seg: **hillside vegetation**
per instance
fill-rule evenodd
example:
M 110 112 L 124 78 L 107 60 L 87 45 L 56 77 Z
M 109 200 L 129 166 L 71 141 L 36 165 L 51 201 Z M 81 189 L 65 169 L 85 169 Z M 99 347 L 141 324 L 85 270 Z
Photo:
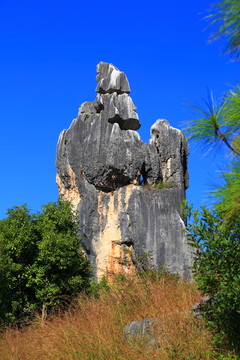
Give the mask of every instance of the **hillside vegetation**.
M 201 320 L 194 319 L 189 311 L 192 305 L 200 299 L 201 295 L 194 285 L 180 281 L 176 277 L 166 274 L 161 276 L 154 274 L 150 276 L 136 276 L 132 278 L 118 277 L 112 285 L 102 287 L 98 295 L 92 296 L 81 295 L 74 307 L 63 314 L 59 313 L 50 319 L 45 320 L 40 317 L 22 331 L 14 329 L 7 329 L 0 339 L 0 352 L 2 360 L 73 360 L 77 359 L 86 360 L 117 360 L 136 359 L 140 360 L 189 359 L 213 359 L 217 358 L 231 359 L 231 357 L 219 357 L 213 348 L 211 336 Z M 152 347 L 140 341 L 132 341 L 128 342 L 124 339 L 123 330 L 126 324 L 135 320 L 141 320 L 145 318 L 159 318 L 159 324 L 163 332 L 157 333 L 161 347 Z

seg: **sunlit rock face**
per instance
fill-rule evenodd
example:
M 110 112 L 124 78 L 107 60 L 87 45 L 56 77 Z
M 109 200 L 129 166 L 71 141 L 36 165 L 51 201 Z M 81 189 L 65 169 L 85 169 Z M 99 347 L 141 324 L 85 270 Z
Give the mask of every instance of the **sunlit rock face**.
M 106 63 L 102 62 L 100 62 L 97 66 L 97 75 L 96 80 L 98 83 L 96 90 L 96 92 L 101 93 L 99 94 L 114 93 L 121 94 L 126 93 L 126 94 L 130 93 L 130 88 L 128 80 L 125 74 L 117 69 L 113 64 Z
M 57 181 L 60 195 L 71 201 L 79 213 L 80 234 L 90 262 L 94 266 L 97 280 L 106 275 L 110 279 L 115 273 L 128 273 L 133 274 L 136 270 L 150 267 L 159 270 L 164 266 L 168 271 L 179 274 L 184 278 L 190 278 L 189 266 L 192 262 L 192 255 L 186 239 L 185 225 L 181 215 L 180 204 L 185 198 L 185 190 L 188 186 L 187 158 L 188 154 L 187 142 L 181 131 L 170 126 L 166 120 L 160 118 L 151 128 L 151 138 L 147 144 L 142 142 L 139 135 L 136 131 L 140 126 L 136 108 L 129 95 L 130 89 L 126 75 L 111 64 L 100 62 L 97 67 L 97 96 L 95 101 L 83 103 L 79 109 L 78 117 L 74 119 L 68 130 L 63 130 L 59 138 L 57 153 Z

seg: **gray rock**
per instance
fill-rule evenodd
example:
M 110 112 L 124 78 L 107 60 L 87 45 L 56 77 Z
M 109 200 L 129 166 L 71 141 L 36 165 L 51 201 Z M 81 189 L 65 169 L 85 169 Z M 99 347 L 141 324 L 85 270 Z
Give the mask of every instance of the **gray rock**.
M 171 127 L 167 120 L 163 119 L 158 119 L 155 123 L 150 129 L 151 137 L 150 141 L 156 148 L 160 164 L 160 168 L 162 169 L 162 173 L 161 173 L 163 181 L 167 181 L 172 182 L 178 186 L 179 184 L 183 184 L 185 188 L 188 188 L 189 182 L 187 167 L 188 146 L 187 141 L 183 133 L 178 129 Z
M 135 342 L 136 341 L 145 344 L 149 346 L 155 346 L 159 347 L 161 345 L 160 340 L 160 336 L 164 336 L 164 331 L 160 327 L 160 319 L 148 318 L 138 321 L 133 321 L 125 326 L 123 333 L 126 341 L 131 341 Z
M 100 62 L 97 67 L 97 75 L 96 79 L 98 83 L 96 90 L 97 93 L 103 94 L 117 92 L 115 93 L 121 94 L 126 93 L 126 94 L 130 93 L 130 88 L 126 75 L 122 72 L 117 69 L 113 64 L 106 63 L 104 62 Z
M 214 300 L 209 296 L 205 296 L 201 298 L 201 301 L 194 304 L 191 309 L 190 312 L 197 320 L 202 320 L 205 311 L 211 303 Z
M 151 140 L 146 144 L 142 142 L 138 133 L 133 130 L 140 126 L 136 109 L 131 99 L 127 94 L 127 87 L 117 80 L 116 85 L 104 85 L 105 93 L 99 93 L 95 101 L 83 103 L 79 109 L 78 117 L 74 119 L 68 130 L 64 130 L 59 137 L 57 152 L 57 179 L 60 195 L 71 201 L 79 211 L 80 234 L 92 265 L 96 270 L 97 279 L 119 272 L 134 273 L 138 263 L 142 261 L 141 266 L 150 267 L 160 270 L 164 265 L 167 271 L 176 273 L 185 278 L 191 277 L 189 267 L 192 263 L 191 249 L 187 243 L 184 221 L 181 216 L 180 204 L 185 197 L 185 190 L 188 186 L 187 156 L 188 152 L 187 142 L 181 131 L 173 128 L 166 120 L 158 120 L 151 128 Z M 102 63 L 98 64 L 98 84 L 113 84 L 113 71 L 123 74 L 111 64 Z
M 103 105 L 104 110 L 101 114 L 102 118 L 112 124 L 118 123 L 121 130 L 135 130 L 139 129 L 141 125 L 139 121 L 138 116 L 136 112 L 136 108 L 131 99 L 127 94 L 123 94 L 119 95 L 115 92 L 115 93 L 97 96 Z
M 188 279 L 190 274 L 189 267 L 191 258 L 186 237 L 184 221 L 181 219 L 179 205 L 185 197 L 182 190 L 177 188 L 157 190 L 159 189 L 145 190 L 140 187 L 133 191 L 130 197 L 127 211 L 131 220 L 131 237 L 134 241 L 135 258 L 140 259 L 144 259 L 144 263 L 142 260 L 140 266 L 146 269 L 153 268 L 160 272 L 164 266 L 167 272 L 178 273 L 183 278 Z M 145 256 L 149 252 L 149 257 Z

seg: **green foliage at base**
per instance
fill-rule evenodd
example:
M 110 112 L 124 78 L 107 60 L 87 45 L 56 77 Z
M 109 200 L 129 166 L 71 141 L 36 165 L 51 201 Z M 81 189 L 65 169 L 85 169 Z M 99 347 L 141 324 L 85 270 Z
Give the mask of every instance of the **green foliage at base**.
M 105 276 L 98 282 L 94 281 L 93 280 L 90 284 L 90 286 L 87 292 L 87 293 L 91 298 L 91 296 L 97 298 L 103 293 L 107 292 L 111 289 L 110 288 L 109 284 Z
M 6 218 L 0 221 L 0 319 L 2 323 L 18 323 L 28 321 L 36 311 L 49 311 L 58 306 L 66 304 L 82 290 L 88 288 L 91 274 L 89 265 L 80 247 L 80 239 L 78 235 L 77 218 L 69 203 L 62 200 L 44 205 L 41 213 L 31 214 L 26 205 L 9 209 Z
M 205 316 L 209 325 L 214 332 L 216 342 L 224 344 L 229 347 L 240 351 L 240 256 L 240 214 L 235 217 L 234 227 L 222 217 L 220 212 L 216 210 L 210 211 L 203 207 L 201 212 L 197 211 L 192 212 L 192 221 L 188 227 L 190 240 L 191 245 L 195 247 L 195 261 L 193 267 L 197 284 L 204 294 L 209 295 L 210 299 L 205 310 Z

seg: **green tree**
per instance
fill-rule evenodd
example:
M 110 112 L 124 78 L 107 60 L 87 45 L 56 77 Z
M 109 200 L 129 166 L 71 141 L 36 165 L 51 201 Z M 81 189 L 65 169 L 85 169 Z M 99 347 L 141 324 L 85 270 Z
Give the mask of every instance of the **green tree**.
M 216 188 L 213 193 L 215 197 L 215 203 L 210 211 L 204 207 L 199 211 L 190 212 L 191 217 L 188 226 L 190 242 L 196 251 L 193 268 L 196 281 L 199 287 L 205 294 L 209 295 L 210 299 L 205 307 L 205 314 L 208 324 L 214 332 L 216 340 L 233 348 L 240 354 L 240 243 L 240 85 L 233 90 L 227 91 L 219 103 L 215 101 L 211 92 L 209 98 L 204 102 L 204 106 L 191 107 L 196 111 L 196 118 L 188 122 L 186 129 L 189 139 L 198 143 L 205 149 L 216 149 L 223 145 L 229 152 L 228 168 L 222 172 L 222 185 Z M 223 0 L 212 5 L 212 12 L 208 17 L 211 21 L 211 25 L 218 27 L 211 40 L 222 36 L 226 37 L 227 44 L 224 50 L 229 52 L 231 56 L 239 57 L 240 45 L 240 2 L 236 0 Z
M 228 221 L 234 221 L 234 217 L 239 213 L 240 207 L 240 147 L 240 88 L 238 85 L 234 91 L 228 91 L 218 104 L 215 100 L 212 93 L 209 93 L 208 99 L 204 102 L 204 106 L 190 106 L 195 112 L 196 118 L 188 121 L 185 130 L 189 140 L 193 141 L 201 145 L 205 149 L 218 150 L 219 146 L 225 146 L 229 151 L 229 155 L 228 169 L 222 171 L 222 185 L 217 187 L 212 193 L 215 197 L 216 202 L 215 206 Z
M 209 210 L 203 206 L 202 211 L 195 211 L 191 212 L 191 221 L 188 226 L 190 243 L 195 249 L 195 260 L 193 266 L 194 276 L 199 288 L 204 294 L 209 296 L 209 301 L 205 306 L 205 312 L 204 314 L 208 324 L 215 335 L 215 339 L 222 344 L 240 351 L 240 343 L 239 339 L 240 327 L 240 213 L 235 219 L 234 226 L 229 226 L 218 210 Z
M 21 207 L 14 207 L 7 212 L 8 217 L 0 222 L 0 318 L 10 322 L 15 319 L 25 316 L 31 311 L 31 304 L 33 303 L 34 295 L 30 288 L 26 291 L 27 287 L 27 280 L 25 274 L 26 268 L 30 267 L 34 263 L 36 254 L 38 235 L 35 226 L 35 217 L 30 215 L 29 211 L 25 204 Z
M 205 316 L 210 328 L 214 331 L 216 340 L 240 352 L 240 341 L 239 337 L 240 329 L 240 207 L 240 162 L 239 158 L 240 120 L 240 109 L 238 105 L 240 98 L 239 93 L 230 93 L 217 107 L 211 96 L 210 101 L 206 102 L 206 109 L 195 108 L 202 116 L 189 122 L 187 130 L 190 139 L 200 143 L 205 148 L 217 149 L 221 145 L 225 145 L 231 155 L 228 170 L 222 171 L 222 185 L 215 188 L 212 193 L 215 198 L 215 203 L 211 211 L 203 207 L 201 211 L 195 211 L 190 213 L 188 228 L 190 243 L 196 249 L 193 267 L 194 276 L 198 286 L 204 293 L 210 296 L 210 300 L 205 308 Z
M 240 154 L 240 86 L 237 86 L 235 90 L 226 92 L 220 102 L 217 102 L 214 98 L 212 92 L 209 92 L 208 99 L 204 101 L 204 106 L 189 106 L 194 110 L 197 117 L 192 120 L 188 121 L 188 125 L 185 129 L 189 139 L 199 143 L 205 147 L 215 148 L 219 145 L 225 145 L 234 156 L 239 156 Z
M 240 2 L 237 0 L 223 0 L 212 4 L 210 11 L 211 12 L 207 19 L 211 21 L 210 25 L 213 27 L 216 27 L 216 30 L 211 37 L 210 40 L 211 41 L 215 40 L 221 37 L 225 38 L 226 42 L 226 46 L 224 48 L 224 53 L 228 53 L 236 59 L 239 59 L 240 53 Z
M 51 310 L 58 306 L 65 304 L 78 295 L 80 291 L 85 290 L 89 287 L 91 274 L 89 264 L 82 251 L 78 234 L 77 216 L 72 209 L 71 204 L 62 200 L 47 204 L 43 206 L 42 212 L 32 215 L 26 205 L 8 210 L 7 217 L 0 221 L 0 317 L 3 323 L 11 323 L 28 320 L 36 311 Z

